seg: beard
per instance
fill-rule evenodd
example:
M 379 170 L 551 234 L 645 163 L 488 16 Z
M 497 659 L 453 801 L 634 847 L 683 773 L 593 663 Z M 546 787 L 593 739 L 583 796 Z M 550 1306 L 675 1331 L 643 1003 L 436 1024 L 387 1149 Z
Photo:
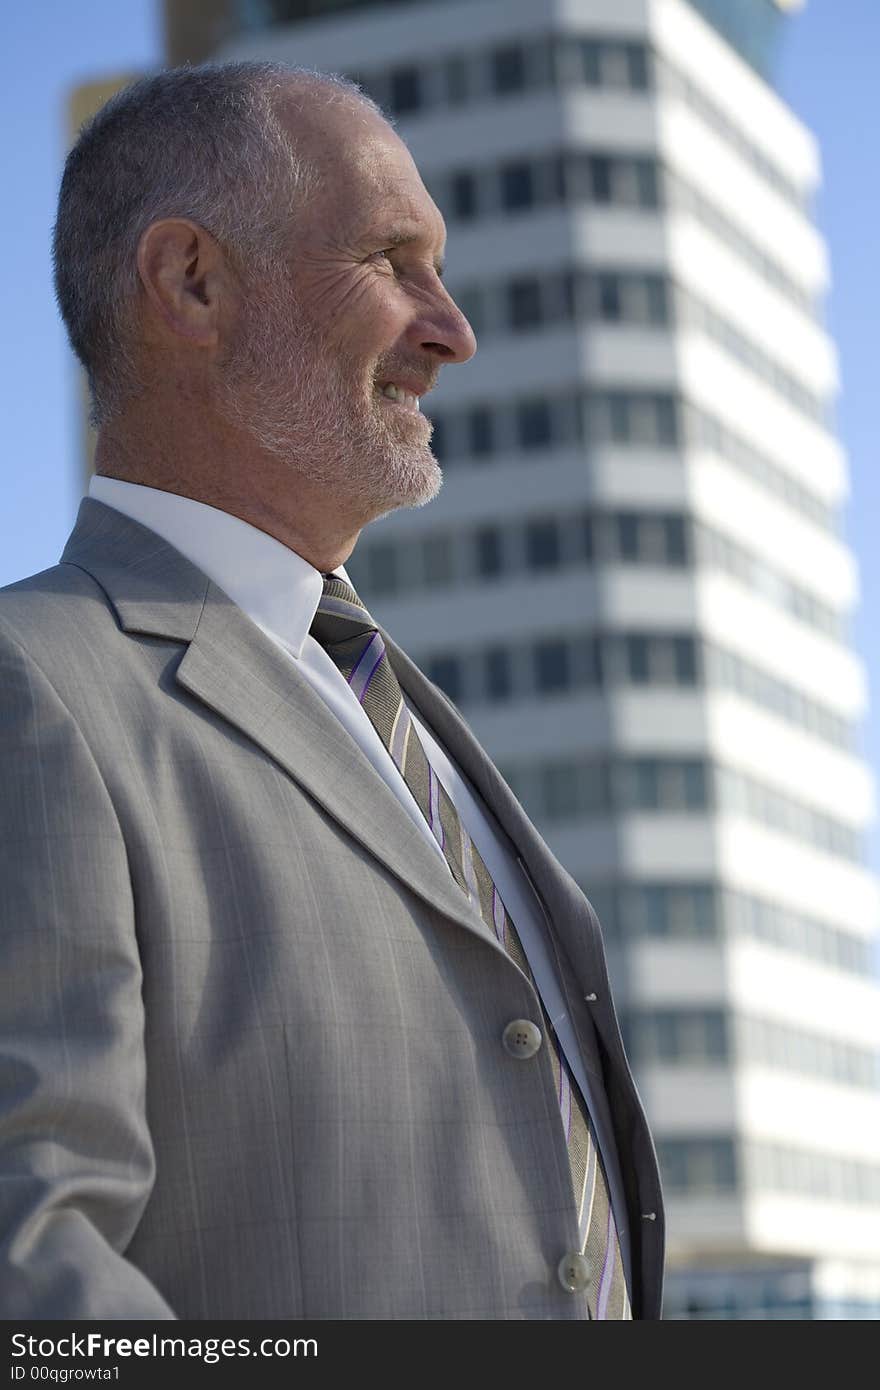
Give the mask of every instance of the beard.
M 271 299 L 253 286 L 247 297 L 235 341 L 221 363 L 220 410 L 231 423 L 249 436 L 258 447 L 307 481 L 325 486 L 332 497 L 368 521 L 403 506 L 422 506 L 434 498 L 442 487 L 442 472 L 429 446 L 433 429 L 430 420 L 395 407 L 376 391 L 379 365 L 368 375 L 363 360 L 348 359 L 329 346 L 318 325 L 304 313 L 291 287 Z M 394 366 L 405 376 L 415 368 L 420 378 L 435 379 L 435 364 L 385 360 L 382 365 L 382 378 L 394 380 Z

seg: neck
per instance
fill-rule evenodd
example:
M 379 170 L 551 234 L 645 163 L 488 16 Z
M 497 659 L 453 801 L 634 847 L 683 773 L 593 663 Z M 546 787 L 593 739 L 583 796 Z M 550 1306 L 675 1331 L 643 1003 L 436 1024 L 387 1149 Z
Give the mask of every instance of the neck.
M 360 517 L 342 501 L 330 507 L 326 486 L 301 476 L 292 463 L 287 463 L 257 448 L 246 434 L 207 412 L 161 412 L 153 408 L 147 411 L 135 404 L 99 431 L 95 454 L 95 474 L 159 489 L 202 502 L 237 517 L 278 540 L 324 574 L 348 560 L 369 517 Z

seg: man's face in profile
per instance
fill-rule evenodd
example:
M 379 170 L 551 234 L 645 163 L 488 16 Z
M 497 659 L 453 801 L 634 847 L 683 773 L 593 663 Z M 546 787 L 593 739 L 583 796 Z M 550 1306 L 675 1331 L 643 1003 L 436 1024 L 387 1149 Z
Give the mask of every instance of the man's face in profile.
M 290 465 L 293 470 L 351 499 L 371 518 L 400 506 L 423 504 L 437 494 L 443 477 L 430 449 L 432 425 L 412 400 L 391 399 L 383 389 L 390 382 L 417 396 L 434 387 L 442 363 L 467 361 L 477 346 L 468 323 L 444 289 L 438 275 L 445 244 L 445 225 L 404 144 L 380 117 L 348 99 L 322 111 L 304 137 L 302 112 L 290 117 L 322 168 L 318 194 L 298 214 L 287 263 L 276 283 L 258 282 L 249 286 L 223 366 L 225 408 L 264 448 Z

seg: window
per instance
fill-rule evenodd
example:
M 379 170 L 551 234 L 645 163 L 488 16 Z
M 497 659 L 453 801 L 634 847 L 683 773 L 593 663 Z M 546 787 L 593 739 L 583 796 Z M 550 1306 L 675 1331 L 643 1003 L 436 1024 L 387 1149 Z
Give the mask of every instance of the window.
M 628 84 L 632 90 L 646 90 L 650 84 L 648 60 L 648 53 L 644 44 L 630 43 L 625 46 L 628 70 Z
M 462 681 L 460 660 L 455 655 L 435 656 L 429 663 L 426 672 L 430 680 L 440 687 L 452 702 L 457 702 L 461 699 Z
M 501 169 L 501 204 L 505 211 L 514 211 L 534 206 L 534 183 L 532 165 L 523 161 L 504 165 Z
M 549 445 L 552 441 L 552 428 L 550 406 L 546 399 L 536 399 L 519 403 L 517 414 L 518 437 L 521 448 L 528 449 Z
M 610 203 L 612 199 L 611 161 L 609 157 L 596 155 L 589 158 L 588 169 L 589 196 L 596 202 L 602 204 Z
M 542 693 L 550 693 L 568 688 L 570 684 L 570 662 L 568 645 L 562 640 L 548 640 L 537 644 L 534 649 L 534 668 L 536 689 Z
M 478 529 L 475 535 L 476 565 L 477 573 L 484 577 L 493 577 L 499 575 L 502 569 L 501 531 L 496 527 L 488 526 Z
M 508 312 L 510 327 L 519 331 L 539 326 L 542 320 L 541 287 L 537 276 L 511 281 L 508 286 Z
M 485 653 L 485 679 L 486 691 L 490 699 L 499 700 L 507 699 L 511 696 L 513 687 L 511 655 L 507 648 L 499 647 L 488 649 Z
M 559 527 L 555 519 L 546 519 L 527 523 L 525 531 L 526 549 L 526 559 L 528 567 L 533 570 L 556 569 L 561 563 Z
M 599 274 L 597 278 L 598 300 L 598 309 L 600 318 L 606 321 L 618 321 L 622 316 L 620 287 L 620 277 L 613 274 Z
M 643 636 L 631 636 L 627 639 L 626 646 L 628 661 L 628 673 L 630 681 L 639 684 L 645 684 L 650 680 L 649 661 L 649 640 Z
M 493 417 L 491 411 L 485 407 L 479 407 L 470 411 L 467 418 L 468 430 L 468 441 L 470 453 L 478 457 L 490 455 L 494 449 L 494 440 Z
M 390 74 L 389 91 L 389 100 L 392 112 L 396 115 L 405 115 L 420 109 L 422 101 L 419 69 L 413 65 L 393 69 Z
M 469 220 L 475 217 L 477 212 L 476 181 L 474 174 L 468 171 L 460 171 L 451 175 L 450 184 L 450 191 L 453 216 L 460 220 Z
M 367 582 L 370 592 L 378 594 L 394 592 L 398 587 L 398 555 L 396 547 L 390 543 L 375 543 L 367 550 Z
M 425 537 L 422 552 L 424 579 L 430 585 L 445 585 L 451 583 L 454 578 L 453 545 L 451 537 L 447 534 L 440 533 Z
M 674 657 L 674 678 L 676 683 L 680 685 L 693 685 L 697 683 L 696 643 L 694 639 L 689 637 L 674 637 L 672 641 Z
M 496 48 L 491 55 L 491 72 L 493 91 L 498 94 L 505 94 L 522 91 L 526 84 L 524 49 L 518 45 L 508 45 L 502 48 Z

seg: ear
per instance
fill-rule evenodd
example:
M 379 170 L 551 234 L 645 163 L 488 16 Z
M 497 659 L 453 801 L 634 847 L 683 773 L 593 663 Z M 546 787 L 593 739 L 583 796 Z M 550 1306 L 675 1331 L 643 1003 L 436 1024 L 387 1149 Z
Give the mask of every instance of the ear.
M 138 246 L 137 267 L 148 301 L 167 328 L 197 346 L 212 347 L 216 345 L 224 294 L 230 284 L 228 263 L 217 241 L 198 224 L 183 218 L 170 218 L 154 222 L 143 232 Z

